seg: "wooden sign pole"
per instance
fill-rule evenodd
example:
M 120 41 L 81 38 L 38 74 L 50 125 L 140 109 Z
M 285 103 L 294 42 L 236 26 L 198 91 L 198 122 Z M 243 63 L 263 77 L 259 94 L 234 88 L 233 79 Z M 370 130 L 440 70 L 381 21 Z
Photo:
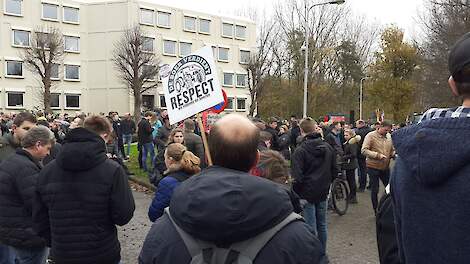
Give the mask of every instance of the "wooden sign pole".
M 204 126 L 201 118 L 201 114 L 199 112 L 197 115 L 197 123 L 199 124 L 199 128 L 201 132 L 201 136 L 202 138 L 206 156 L 207 157 L 208 165 L 211 166 L 213 165 L 209 147 Z

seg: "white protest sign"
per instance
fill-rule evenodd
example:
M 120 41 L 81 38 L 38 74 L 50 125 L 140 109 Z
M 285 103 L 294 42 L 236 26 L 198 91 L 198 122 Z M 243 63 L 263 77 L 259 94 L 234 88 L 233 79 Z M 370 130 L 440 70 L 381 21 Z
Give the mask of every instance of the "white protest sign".
M 174 124 L 214 106 L 224 101 L 224 99 L 215 64 L 211 47 L 206 46 L 201 49 L 181 59 L 177 62 L 169 67 L 165 67 L 160 73 L 163 83 L 165 98 L 170 124 Z

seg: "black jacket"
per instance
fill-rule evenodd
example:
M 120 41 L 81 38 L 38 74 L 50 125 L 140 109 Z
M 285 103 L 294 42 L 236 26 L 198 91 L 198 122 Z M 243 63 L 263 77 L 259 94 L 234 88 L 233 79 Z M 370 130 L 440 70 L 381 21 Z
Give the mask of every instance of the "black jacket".
M 59 264 L 77 264 L 81 263 L 112 264 L 118 263 L 120 259 L 120 246 L 115 225 L 126 225 L 132 217 L 135 207 L 132 193 L 129 187 L 126 175 L 121 167 L 115 162 L 107 158 L 104 139 L 84 128 L 77 128 L 70 131 L 58 157 L 44 168 L 39 175 L 36 194 L 33 204 L 33 215 L 34 227 L 38 234 L 45 238 L 51 247 L 50 254 L 52 259 Z
M 297 126 L 293 126 L 290 131 L 290 139 L 292 147 L 294 147 L 294 149 L 297 145 L 297 138 L 302 135 L 301 134 L 300 128 L 297 124 Z
M 122 134 L 125 135 L 134 134 L 136 130 L 136 126 L 134 121 L 132 119 L 126 120 L 128 119 L 125 119 L 121 120 L 121 126 Z
M 285 190 L 277 184 L 259 177 L 255 177 L 243 172 L 213 166 L 190 178 L 184 182 L 174 191 L 170 205 L 170 211 L 174 219 L 179 226 L 194 237 L 221 245 L 227 245 L 250 238 L 274 226 L 292 212 L 292 206 L 289 196 Z M 308 264 L 322 263 L 321 245 L 309 230 L 305 223 L 301 221 L 295 221 L 285 227 L 274 236 L 259 253 L 253 264 Z M 165 214 L 154 223 L 145 240 L 139 259 L 139 263 L 144 264 L 156 263 L 161 264 L 189 264 L 191 257 L 179 235 Z
M 311 203 L 318 203 L 326 200 L 329 190 L 330 184 L 337 173 L 336 158 L 333 148 L 329 144 L 322 140 L 320 134 L 313 133 L 305 136 L 303 141 L 296 149 L 292 156 L 292 174 L 294 178 L 294 190 L 301 198 L 306 200 Z
M 152 133 L 153 129 L 149 121 L 148 120 L 143 118 L 139 123 L 138 126 L 138 141 L 140 144 L 144 144 L 153 142 L 153 138 Z
M 357 168 L 358 168 L 358 159 L 357 161 L 358 153 L 358 143 L 360 140 L 360 136 L 355 136 L 357 137 L 352 138 L 346 142 L 345 142 L 343 146 L 344 152 L 342 159 L 343 162 L 342 167 L 343 170 L 353 170 Z
M 188 150 L 192 152 L 194 154 L 200 159 L 201 163 L 200 162 L 200 167 L 204 168 L 205 166 L 205 155 L 203 142 L 201 136 L 194 134 L 196 133 L 190 132 L 185 132 L 184 135 L 184 144 Z
M 271 149 L 275 150 L 279 150 L 279 139 L 278 135 L 279 131 L 268 126 L 265 130 L 265 131 L 270 133 L 272 136 L 271 145 Z
M 33 158 L 29 153 L 22 149 L 17 149 L 15 154 L 11 155 L 0 164 L 0 242 L 3 244 L 24 249 L 36 249 L 45 247 L 46 243 L 44 239 L 40 238 L 32 228 L 32 201 L 38 174 L 41 168 L 40 163 Z
M 279 144 L 279 151 L 283 156 L 285 159 L 290 160 L 290 134 L 286 132 L 286 133 L 283 134 L 279 136 L 278 142 Z
M 373 130 L 370 127 L 366 126 L 364 126 L 364 127 L 356 129 L 356 135 L 362 136 L 361 137 L 361 139 L 358 145 L 359 150 L 358 148 L 359 157 L 365 159 L 365 155 L 364 157 L 361 153 L 362 146 L 365 138 L 367 134 L 371 132 Z

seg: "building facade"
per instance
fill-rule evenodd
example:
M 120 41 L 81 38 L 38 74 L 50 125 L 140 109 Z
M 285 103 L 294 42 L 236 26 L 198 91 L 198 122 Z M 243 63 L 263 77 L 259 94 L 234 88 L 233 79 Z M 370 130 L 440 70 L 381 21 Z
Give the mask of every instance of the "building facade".
M 248 89 L 246 65 L 256 45 L 256 25 L 252 21 L 241 18 L 224 17 L 159 5 L 142 0 L 79 0 L 75 1 L 63 0 L 3 0 L 3 9 L 0 19 L 0 50 L 1 62 L 4 70 L 0 77 L 0 109 L 5 112 L 38 109 L 42 109 L 42 85 L 39 78 L 26 68 L 21 59 L 21 50 L 30 45 L 32 32 L 39 27 L 43 28 L 56 27 L 64 34 L 64 49 L 66 54 L 63 63 L 53 68 L 52 109 L 59 112 L 78 111 L 93 113 L 116 111 L 120 113 L 133 111 L 133 98 L 129 90 L 120 79 L 112 61 L 115 44 L 121 37 L 126 29 L 139 24 L 145 35 L 145 49 L 156 54 L 162 64 L 172 64 L 182 57 L 204 46 L 212 46 L 221 83 L 229 98 L 228 111 L 248 113 L 250 98 Z M 166 108 L 161 82 L 157 79 L 158 87 L 145 92 L 143 96 L 143 108 Z

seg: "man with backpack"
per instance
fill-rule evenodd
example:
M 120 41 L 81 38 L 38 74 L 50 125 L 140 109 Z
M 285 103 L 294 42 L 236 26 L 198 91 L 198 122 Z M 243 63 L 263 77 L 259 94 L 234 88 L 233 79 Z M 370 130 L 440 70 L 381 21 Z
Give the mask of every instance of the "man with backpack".
M 259 138 L 259 130 L 246 118 L 236 115 L 228 115 L 219 120 L 211 130 L 209 141 L 209 145 L 214 165 L 185 181 L 174 191 L 169 209 L 165 209 L 165 214 L 154 223 L 145 240 L 139 259 L 139 264 L 194 263 L 234 263 L 307 264 L 323 263 L 324 257 L 320 243 L 312 234 L 299 215 L 295 214 L 288 194 L 282 187 L 265 179 L 249 175 L 247 172 L 256 165 L 259 155 L 257 149 Z
M 326 253 L 327 231 L 327 223 L 326 219 L 327 209 L 327 198 L 329 191 L 330 185 L 337 173 L 336 154 L 333 148 L 328 143 L 323 140 L 315 121 L 310 118 L 305 118 L 300 123 L 300 127 L 303 139 L 299 146 L 296 149 L 292 156 L 292 175 L 294 179 L 294 191 L 303 199 L 308 200 L 304 210 L 304 214 L 305 220 L 313 234 L 317 235 L 323 247 L 322 252 Z

